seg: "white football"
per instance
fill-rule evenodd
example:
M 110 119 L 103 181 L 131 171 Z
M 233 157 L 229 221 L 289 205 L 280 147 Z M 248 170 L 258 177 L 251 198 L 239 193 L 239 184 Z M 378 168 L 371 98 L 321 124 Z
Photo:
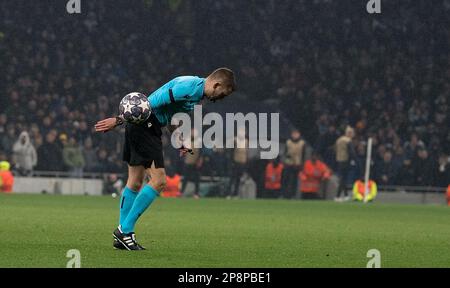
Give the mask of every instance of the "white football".
M 124 118 L 126 122 L 134 124 L 140 124 L 148 120 L 151 114 L 151 108 L 147 97 L 143 94 L 138 92 L 134 92 L 129 94 L 124 97 L 120 103 L 119 107 L 119 111 L 120 115 Z

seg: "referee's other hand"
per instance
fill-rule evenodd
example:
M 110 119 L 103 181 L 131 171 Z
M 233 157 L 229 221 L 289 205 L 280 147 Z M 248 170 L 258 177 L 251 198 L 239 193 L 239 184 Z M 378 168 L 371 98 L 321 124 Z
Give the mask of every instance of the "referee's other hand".
M 105 133 L 115 128 L 116 126 L 116 118 L 107 118 L 96 123 L 95 126 L 95 131 L 101 133 Z
M 188 148 L 183 147 L 179 149 L 180 153 L 180 157 L 182 157 L 186 156 L 187 152 L 188 153 L 192 155 L 194 155 L 194 153 L 192 149 L 188 149 Z

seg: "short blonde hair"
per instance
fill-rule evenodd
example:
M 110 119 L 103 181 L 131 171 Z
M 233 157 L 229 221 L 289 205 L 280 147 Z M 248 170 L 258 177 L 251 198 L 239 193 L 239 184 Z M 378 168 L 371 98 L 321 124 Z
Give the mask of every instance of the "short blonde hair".
M 349 136 L 350 134 L 353 135 L 354 135 L 354 130 L 351 126 L 347 126 L 345 131 L 345 135 Z
M 227 68 L 219 68 L 212 72 L 209 77 L 220 82 L 224 85 L 229 86 L 234 92 L 236 89 L 236 82 L 234 73 L 231 69 Z

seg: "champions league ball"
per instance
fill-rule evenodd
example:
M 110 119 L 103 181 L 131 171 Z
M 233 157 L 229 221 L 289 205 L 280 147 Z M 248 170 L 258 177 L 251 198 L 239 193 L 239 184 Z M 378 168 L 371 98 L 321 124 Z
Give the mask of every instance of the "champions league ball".
M 126 122 L 134 124 L 140 124 L 146 121 L 150 117 L 151 113 L 151 108 L 147 98 L 144 94 L 136 92 L 128 94 L 124 97 L 120 103 L 119 107 L 119 111 L 120 115 L 124 118 Z

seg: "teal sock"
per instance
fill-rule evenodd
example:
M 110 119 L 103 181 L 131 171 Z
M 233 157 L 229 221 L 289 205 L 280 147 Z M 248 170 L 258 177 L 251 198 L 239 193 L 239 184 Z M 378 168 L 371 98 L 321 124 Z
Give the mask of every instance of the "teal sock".
M 142 189 L 136 198 L 130 211 L 122 225 L 121 223 L 121 228 L 122 232 L 126 234 L 134 232 L 135 226 L 138 219 L 148 208 L 159 194 L 159 193 L 150 186 L 146 184 Z
M 132 207 L 135 200 L 138 195 L 138 192 L 136 192 L 127 187 L 125 187 L 122 193 L 120 204 L 120 225 L 123 225 L 123 223 L 127 217 Z

